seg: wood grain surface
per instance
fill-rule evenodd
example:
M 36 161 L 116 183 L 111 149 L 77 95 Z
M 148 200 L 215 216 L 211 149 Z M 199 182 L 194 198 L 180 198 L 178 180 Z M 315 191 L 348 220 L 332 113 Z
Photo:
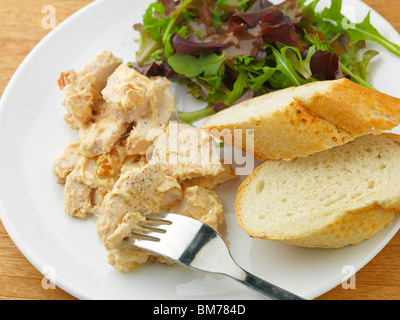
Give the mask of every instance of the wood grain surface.
M 45 16 L 42 12 L 42 8 L 47 5 L 52 5 L 56 10 L 56 24 L 60 23 L 72 14 L 92 1 L 86 0 L 0 0 L 0 94 L 2 94 L 13 74 L 26 56 L 43 37 L 50 31 L 43 28 L 42 21 Z M 317 299 L 324 300 L 373 300 L 377 299 L 388 300 L 400 299 L 400 231 L 383 250 L 367 265 L 356 274 L 355 281 L 356 289 L 345 289 L 340 285 Z M 71 300 L 76 299 L 59 288 L 51 289 L 44 289 L 42 285 L 43 277 L 20 252 L 13 243 L 0 221 L 0 299 L 32 299 Z M 400 0 L 365 0 L 364 2 L 376 10 L 395 27 L 400 32 Z

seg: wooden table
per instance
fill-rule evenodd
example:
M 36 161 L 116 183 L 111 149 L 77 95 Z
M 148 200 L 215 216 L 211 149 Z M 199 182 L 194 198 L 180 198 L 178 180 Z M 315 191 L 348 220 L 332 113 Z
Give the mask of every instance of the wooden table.
M 58 24 L 91 1 L 86 0 L 0 0 L 0 93 L 2 94 L 10 78 L 24 58 L 33 48 L 49 31 L 42 28 L 42 19 L 46 16 L 42 12 L 42 8 L 46 5 L 52 5 L 56 10 L 56 23 Z M 335 299 L 339 300 L 354 299 L 400 299 L 400 233 L 398 233 L 386 247 L 366 266 L 356 274 L 356 289 L 345 289 L 340 285 L 317 299 Z M 20 252 L 15 246 L 0 221 L 0 299 L 76 299 L 59 288 L 46 290 L 42 288 L 42 281 L 43 277 Z M 365 2 L 377 11 L 393 25 L 400 32 L 400 0 L 365 0 Z

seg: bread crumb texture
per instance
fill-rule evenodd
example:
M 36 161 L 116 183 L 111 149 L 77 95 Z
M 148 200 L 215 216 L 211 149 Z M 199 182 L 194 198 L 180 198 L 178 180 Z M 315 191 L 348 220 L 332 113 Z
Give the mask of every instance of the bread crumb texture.
M 305 247 L 338 248 L 356 244 L 375 235 L 385 227 L 391 224 L 396 214 L 400 209 L 400 167 L 398 163 L 400 156 L 399 137 L 390 133 L 377 136 L 367 135 L 341 146 L 317 153 L 307 158 L 297 158 L 291 161 L 273 160 L 266 162 L 254 171 L 243 183 L 239 189 L 236 201 L 236 213 L 239 224 L 243 230 L 253 237 L 268 239 Z

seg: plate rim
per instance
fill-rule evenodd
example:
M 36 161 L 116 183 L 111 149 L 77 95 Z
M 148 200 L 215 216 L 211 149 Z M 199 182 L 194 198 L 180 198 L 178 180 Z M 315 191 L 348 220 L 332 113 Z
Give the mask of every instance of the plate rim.
M 108 0 L 97 0 L 91 2 L 69 16 L 43 37 L 26 56 L 17 68 L 11 77 L 4 90 L 0 100 L 0 119 L 2 116 L 6 108 L 8 93 L 15 84 L 14 84 L 23 72 L 25 68 L 38 50 L 48 42 L 60 32 L 77 17 L 92 9 L 92 7 L 100 6 L 102 2 L 110 1 Z M 45 277 L 42 270 L 45 264 L 37 255 L 37 254 L 30 249 L 28 244 L 22 238 L 8 217 L 6 210 L 3 203 L 2 194 L 0 194 L 0 219 L 8 235 L 14 244 L 22 254 L 36 269 L 41 274 Z M 57 275 L 57 286 L 74 297 L 80 300 L 97 299 L 97 298 L 88 292 L 76 286 L 63 278 L 63 276 Z
M 26 56 L 13 74 L 6 86 L 0 100 L 0 119 L 5 111 L 8 98 L 8 93 L 15 84 L 27 65 L 38 50 L 52 40 L 60 32 L 70 24 L 73 23 L 74 19 L 97 6 L 101 6 L 103 2 L 111 1 L 109 0 L 97 0 L 91 2 L 72 14 L 64 20 L 42 38 Z M 35 252 L 31 250 L 28 243 L 22 239 L 20 235 L 9 218 L 3 203 L 3 195 L 0 193 L 0 219 L 8 235 L 14 244 L 29 262 L 45 277 L 42 271 L 45 264 Z M 64 279 L 63 275 L 57 275 L 57 286 L 74 297 L 81 300 L 96 299 L 100 298 Z M 399 225 L 391 230 L 384 238 L 355 268 L 357 272 L 369 263 L 390 241 L 400 229 L 400 222 Z M 313 291 L 306 294 L 307 299 L 313 299 L 328 292 L 340 284 L 335 280 L 331 280 L 330 282 Z M 364 2 L 360 0 L 353 0 L 367 7 L 376 17 L 386 22 L 387 26 L 383 27 L 389 32 L 395 34 L 400 38 L 399 32 L 380 14 L 374 9 Z

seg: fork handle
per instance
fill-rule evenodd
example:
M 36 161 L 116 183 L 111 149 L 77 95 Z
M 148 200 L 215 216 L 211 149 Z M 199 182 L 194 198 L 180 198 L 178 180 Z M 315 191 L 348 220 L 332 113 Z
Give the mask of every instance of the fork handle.
M 248 287 L 260 293 L 266 297 L 272 300 L 305 300 L 305 299 L 288 291 L 283 289 L 264 280 L 250 273 L 238 266 L 241 272 L 236 275 L 229 275 L 230 277 Z

